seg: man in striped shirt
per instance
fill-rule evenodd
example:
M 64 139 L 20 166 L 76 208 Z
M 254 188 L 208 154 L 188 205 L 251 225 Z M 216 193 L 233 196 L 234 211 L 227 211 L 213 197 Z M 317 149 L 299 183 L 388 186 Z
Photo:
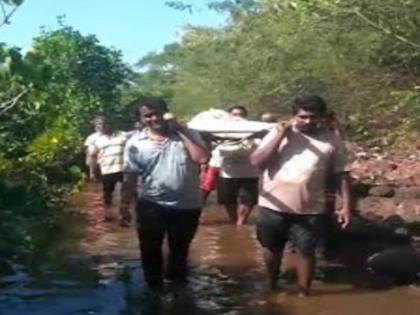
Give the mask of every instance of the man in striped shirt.
M 103 134 L 100 135 L 91 146 L 89 151 L 90 157 L 90 178 L 96 182 L 98 179 L 94 169 L 99 165 L 100 173 L 100 178 L 103 188 L 103 199 L 105 207 L 105 219 L 108 220 L 112 219 L 109 209 L 112 204 L 112 195 L 117 183 L 123 181 L 123 157 L 125 144 L 129 136 L 129 133 L 114 130 L 108 119 L 104 117 L 102 118 Z M 128 208 L 123 201 L 120 208 L 120 221 L 122 225 L 129 225 L 131 218 Z M 122 199 L 124 195 L 124 186 L 122 186 L 121 191 Z

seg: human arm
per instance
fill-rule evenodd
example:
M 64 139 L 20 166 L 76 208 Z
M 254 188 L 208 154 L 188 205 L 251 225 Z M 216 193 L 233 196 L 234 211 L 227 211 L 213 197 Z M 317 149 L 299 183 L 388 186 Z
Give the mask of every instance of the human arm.
M 128 207 L 136 194 L 137 183 L 138 179 L 138 174 L 133 172 L 125 172 L 124 175 L 122 185 L 122 191 L 121 202 L 123 207 Z
M 347 151 L 344 143 L 342 139 L 338 134 L 334 134 L 335 151 L 332 158 L 332 162 L 331 166 L 334 173 L 337 177 L 337 192 L 340 193 L 342 204 L 341 209 L 337 213 L 337 219 L 343 229 L 347 227 L 350 223 L 351 219 L 352 206 L 351 197 L 351 184 L 350 167 L 348 159 Z
M 349 172 L 344 172 L 340 174 L 340 183 L 339 187 L 341 195 L 342 201 L 342 207 L 337 213 L 338 217 L 338 221 L 343 229 L 347 227 L 350 223 L 351 219 L 351 178 Z
M 179 136 L 183 142 L 189 156 L 192 161 L 198 164 L 203 164 L 208 162 L 210 155 L 203 141 L 197 132 L 196 136 L 188 129 L 180 124 L 175 120 L 171 120 L 170 125 L 171 129 L 175 131 Z
M 292 124 L 290 122 L 284 125 L 279 125 L 266 136 L 263 140 L 261 144 L 251 155 L 250 159 L 252 165 L 262 169 L 266 168 L 267 164 L 275 157 L 278 151 L 280 145 L 287 136 L 291 129 Z
M 89 171 L 89 179 L 95 182 L 98 181 L 98 173 L 97 171 L 99 167 L 98 164 L 98 155 L 99 151 L 97 147 L 95 145 L 91 145 L 87 148 L 86 153 L 87 157 L 86 159 L 86 163 L 88 167 Z
M 123 160 L 124 168 L 124 173 L 122 185 L 122 204 L 128 206 L 136 194 L 138 179 L 140 170 L 139 167 L 139 163 L 137 163 L 138 159 L 139 152 L 139 148 L 132 144 L 130 140 L 126 144 L 124 150 Z
M 89 168 L 89 176 L 90 180 L 95 181 L 95 182 L 99 180 L 98 179 L 96 171 L 98 167 L 97 159 L 97 155 L 93 154 L 90 154 L 88 158 L 88 163 L 87 161 Z

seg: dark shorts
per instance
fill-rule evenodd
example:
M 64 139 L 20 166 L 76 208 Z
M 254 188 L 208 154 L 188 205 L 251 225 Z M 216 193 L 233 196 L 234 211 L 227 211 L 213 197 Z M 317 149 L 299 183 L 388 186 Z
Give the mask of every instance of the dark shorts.
M 257 202 L 258 194 L 258 178 L 228 178 L 218 177 L 217 188 L 218 203 L 221 204 L 226 205 L 239 203 L 250 207 L 254 206 Z
M 322 241 L 327 230 L 327 216 L 322 214 L 318 215 L 304 215 L 279 212 L 261 207 L 258 218 L 257 229 L 257 237 L 262 246 L 271 250 L 282 251 L 286 242 L 289 241 L 305 256 L 314 256 L 318 244 Z
M 123 182 L 123 176 L 124 176 L 122 172 L 117 172 L 119 173 L 105 174 L 101 175 L 101 180 L 103 188 L 104 198 L 106 204 L 110 204 L 111 202 L 111 197 L 117 183 L 119 182 Z
M 115 187 L 116 183 L 118 182 L 122 182 L 123 180 L 124 174 L 121 172 L 117 172 L 119 173 L 105 174 L 101 175 L 101 180 L 105 188 L 106 187 L 111 187 L 109 186 Z

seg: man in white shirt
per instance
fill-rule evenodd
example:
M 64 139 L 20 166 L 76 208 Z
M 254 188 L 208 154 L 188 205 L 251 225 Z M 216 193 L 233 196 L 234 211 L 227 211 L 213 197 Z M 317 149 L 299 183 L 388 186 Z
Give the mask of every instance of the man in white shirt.
M 241 139 L 237 140 L 225 140 L 212 151 L 212 156 L 208 166 L 215 168 L 220 168 L 219 176 L 217 180 L 217 193 L 218 203 L 224 206 L 232 223 L 239 226 L 245 223 L 257 201 L 258 191 L 258 170 L 250 162 L 250 155 L 257 148 L 258 139 Z M 232 116 L 243 118 L 247 118 L 248 112 L 245 107 L 237 105 L 227 109 Z
M 90 122 L 92 123 L 94 128 L 94 132 L 89 135 L 86 139 L 84 143 L 85 149 L 86 158 L 85 161 L 86 166 L 89 167 L 90 163 L 90 150 L 92 150 L 92 148 L 95 142 L 103 133 L 103 126 L 104 116 L 97 116 Z
M 285 126 L 279 125 L 270 132 L 262 141 L 259 147 L 251 156 L 252 164 L 259 167 L 262 172 L 258 205 L 260 209 L 257 227 L 257 237 L 263 248 L 264 258 L 268 273 L 271 288 L 276 288 L 281 260 L 285 243 L 289 240 L 297 250 L 297 263 L 298 289 L 299 295 L 308 295 L 315 264 L 315 251 L 317 244 L 325 237 L 326 227 L 326 204 L 325 195 L 329 188 L 328 182 L 330 174 L 334 174 L 334 180 L 339 180 L 343 207 L 337 214 L 343 228 L 349 224 L 350 218 L 350 186 L 347 163 L 344 146 L 339 136 L 330 128 L 322 123 L 328 109 L 323 99 L 315 94 L 295 99 L 293 107 L 293 121 Z
M 103 199 L 105 207 L 105 219 L 108 220 L 113 219 L 108 209 L 112 204 L 112 197 L 115 187 L 118 182 L 123 182 L 123 172 L 124 168 L 123 161 L 124 150 L 125 144 L 128 138 L 128 134 L 120 131 L 114 131 L 109 121 L 105 117 L 101 117 L 101 122 L 103 130 L 103 133 L 97 137 L 93 143 L 89 148 L 89 158 L 90 178 L 95 181 L 99 179 L 96 172 L 96 168 L 99 167 L 100 173 L 100 177 L 103 187 Z M 123 201 L 120 210 L 120 221 L 121 225 L 126 226 L 130 224 L 131 216 L 127 206 Z M 122 200 L 124 195 L 124 185 L 123 184 L 121 190 Z

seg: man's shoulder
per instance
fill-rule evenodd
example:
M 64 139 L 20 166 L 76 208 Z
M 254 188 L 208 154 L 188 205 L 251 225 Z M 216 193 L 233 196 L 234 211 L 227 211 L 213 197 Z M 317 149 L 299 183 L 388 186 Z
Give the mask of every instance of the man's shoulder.
M 127 145 L 137 145 L 143 142 L 148 139 L 148 138 L 147 134 L 145 130 L 137 130 L 130 134 L 127 141 Z
M 198 131 L 194 129 L 191 129 L 187 127 L 184 129 L 184 133 L 186 133 L 186 134 L 194 139 L 199 140 L 201 141 L 202 139 L 201 133 Z M 172 138 L 172 140 L 181 140 L 181 139 L 178 133 L 175 133 L 175 137 Z
M 97 132 L 95 132 L 91 134 L 86 137 L 85 141 L 85 145 L 90 145 L 94 143 L 101 135 L 101 133 Z
M 332 129 L 325 129 L 323 132 L 322 137 L 323 141 L 328 143 L 335 147 L 335 146 L 340 145 L 342 145 L 343 141 L 342 137 L 341 136 L 336 130 Z

